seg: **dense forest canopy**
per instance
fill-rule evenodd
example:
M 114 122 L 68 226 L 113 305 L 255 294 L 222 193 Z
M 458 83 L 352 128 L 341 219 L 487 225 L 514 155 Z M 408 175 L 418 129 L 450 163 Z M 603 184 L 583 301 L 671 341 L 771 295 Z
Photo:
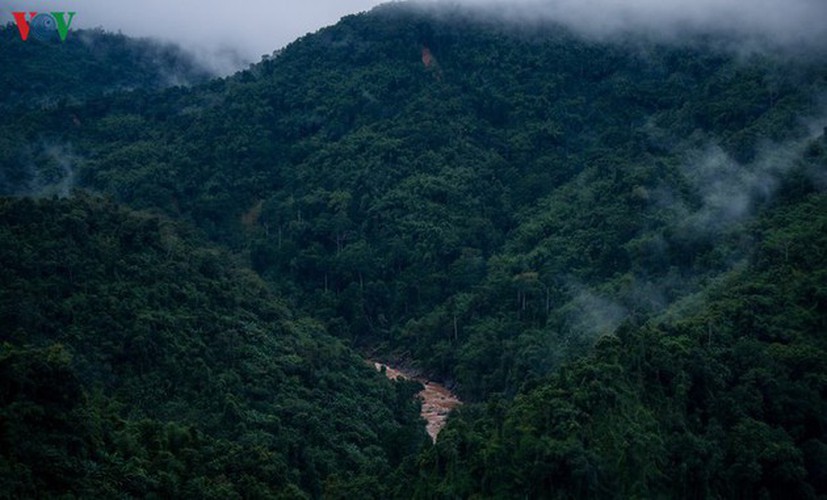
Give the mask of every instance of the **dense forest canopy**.
M 205 82 L 212 76 L 206 68 L 177 46 L 157 42 L 147 39 L 133 39 L 120 34 L 113 34 L 101 30 L 75 30 L 62 43 L 41 41 L 32 36 L 24 43 L 20 38 L 18 27 L 13 24 L 0 25 L 0 84 L 4 90 L 0 98 L 0 110 L 6 111 L 10 107 L 20 106 L 26 108 L 54 107 L 62 103 L 82 101 L 105 94 L 136 89 L 160 89 L 178 85 L 188 85 Z
M 285 494 L 340 495 L 354 487 L 383 496 L 388 488 L 379 482 L 426 440 L 413 399 L 417 384 L 390 385 L 340 342 L 326 335 L 316 320 L 292 315 L 252 272 L 239 267 L 232 256 L 208 245 L 171 221 L 117 206 L 113 202 L 80 195 L 64 200 L 4 200 L 0 206 L 1 271 L 0 312 L 3 334 L 0 358 L 4 461 L 0 470 L 5 493 L 21 498 L 71 492 L 80 496 L 150 495 L 227 498 Z
M 0 192 L 13 197 L 2 204 L 2 357 L 5 442 L 2 467 L 20 495 L 48 492 L 267 496 L 274 494 L 452 497 L 761 497 L 827 495 L 825 284 L 827 62 L 821 53 L 737 52 L 713 37 L 666 43 L 636 36 L 590 40 L 551 23 L 518 30 L 511 24 L 479 19 L 463 8 L 433 11 L 393 3 L 342 20 L 227 78 L 162 89 L 179 69 L 197 83 L 199 70 L 175 52 L 96 32 L 94 48 L 105 55 L 126 51 L 147 65 L 101 66 L 92 59 L 56 57 L 48 44 L 26 46 L 27 59 L 54 57 L 53 70 L 98 78 L 50 79 L 34 92 L 57 103 L 30 107 L 26 93 L 8 95 L 0 133 Z M 353 352 L 400 362 L 451 384 L 468 404 L 456 412 L 433 447 L 416 419 L 416 383 L 389 385 Z M 220 459 L 230 448 L 251 457 L 243 471 Z M 22 64 L 9 85 L 37 78 L 38 65 Z M 34 417 L 45 412 L 61 420 L 53 432 L 25 443 L 49 423 Z M 10 64 L 22 44 L 0 45 L 0 64 Z M 43 456 L 60 457 L 60 467 L 38 468 Z M 74 428 L 84 415 L 95 415 L 96 427 Z M 96 82 L 131 81 L 119 89 Z

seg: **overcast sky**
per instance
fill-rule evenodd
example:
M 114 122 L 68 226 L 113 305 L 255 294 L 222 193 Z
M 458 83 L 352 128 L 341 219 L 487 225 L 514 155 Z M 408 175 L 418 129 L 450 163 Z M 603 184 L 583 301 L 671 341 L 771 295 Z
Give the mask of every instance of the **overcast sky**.
M 300 36 L 336 22 L 342 16 L 367 10 L 383 2 L 379 0 L 234 0 L 4 0 L 0 6 L 0 19 L 10 23 L 12 11 L 37 9 L 43 7 L 51 11 L 77 11 L 72 28 L 100 26 L 110 31 L 121 31 L 127 35 L 155 37 L 177 42 L 189 49 L 204 54 L 235 51 L 247 62 L 254 62 Z M 459 3 L 484 7 L 486 14 L 520 20 L 555 19 L 586 33 L 602 35 L 628 31 L 641 31 L 667 37 L 686 32 L 711 32 L 766 39 L 781 46 L 827 46 L 827 0 L 418 0 L 425 3 Z
M 513 0 L 504 6 L 488 8 L 488 12 L 518 19 L 553 19 L 585 32 L 602 35 L 624 32 L 644 32 L 661 36 L 679 36 L 687 33 L 724 34 L 736 37 L 761 38 L 773 44 L 788 46 L 816 45 L 827 43 L 827 0 Z M 486 6 L 497 5 L 497 0 L 460 0 L 466 4 Z
M 268 54 L 301 36 L 337 22 L 343 16 L 367 10 L 383 2 L 379 0 L 237 0 L 233 1 L 219 0 L 4 0 L 0 6 L 0 19 L 4 22 L 12 22 L 11 12 L 41 8 L 51 11 L 76 11 L 76 16 L 71 28 L 102 27 L 108 31 L 120 31 L 127 35 L 159 38 L 176 42 L 191 50 L 205 54 L 228 49 L 236 51 L 248 62 L 257 62 L 263 54 Z

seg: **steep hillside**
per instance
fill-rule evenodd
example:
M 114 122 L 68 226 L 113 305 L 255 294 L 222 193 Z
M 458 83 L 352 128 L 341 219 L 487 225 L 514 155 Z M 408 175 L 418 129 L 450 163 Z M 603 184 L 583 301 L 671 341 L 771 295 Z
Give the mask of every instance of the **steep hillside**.
M 98 30 L 71 30 L 65 41 L 40 41 L 32 36 L 23 42 L 15 24 L 0 25 L 0 85 L 4 90 L 0 97 L 0 110 L 7 112 L 18 107 L 34 109 L 64 105 L 115 92 L 137 89 L 156 90 L 177 85 L 189 85 L 205 81 L 212 75 L 189 55 L 176 46 L 148 40 L 140 40 Z
M 0 153 L 6 172 L 35 171 L 42 179 L 63 179 L 60 172 L 70 172 L 81 186 L 110 193 L 135 207 L 159 207 L 172 215 L 190 218 L 215 238 L 247 253 L 254 269 L 305 311 L 323 319 L 331 331 L 362 346 L 413 356 L 430 372 L 459 380 L 466 397 L 483 398 L 492 391 L 515 392 L 526 376 L 541 375 L 586 351 L 597 335 L 610 332 L 629 312 L 654 313 L 685 294 L 696 292 L 705 279 L 725 270 L 750 247 L 740 225 L 774 195 L 774 186 L 795 163 L 812 135 L 806 123 L 820 118 L 817 97 L 825 88 L 826 65 L 820 60 L 788 60 L 759 54 L 743 59 L 709 46 L 664 46 L 638 41 L 602 43 L 579 39 L 554 26 L 525 36 L 459 14 L 435 16 L 401 6 L 387 6 L 303 38 L 250 71 L 194 89 L 120 96 L 101 102 L 23 118 L 6 130 L 7 144 Z M 423 48 L 431 53 L 430 66 L 422 63 Z
M 0 376 L 1 478 L 4 494 L 19 498 L 46 497 L 68 493 L 84 497 L 144 496 L 219 498 L 343 495 L 355 488 L 367 495 L 386 496 L 393 482 L 387 480 L 403 459 L 427 441 L 413 398 L 418 384 L 398 384 L 394 387 L 339 342 L 327 336 L 313 320 L 293 317 L 253 274 L 234 265 L 226 252 L 199 245 L 198 240 L 174 223 L 143 213 L 132 212 L 105 201 L 80 195 L 64 201 L 0 200 Z
M 447 384 L 469 403 L 418 460 L 401 458 L 419 446 L 416 434 L 397 441 L 399 454 L 387 457 L 388 471 L 401 462 L 393 486 L 415 484 L 419 496 L 582 497 L 713 497 L 827 494 L 823 411 L 824 244 L 827 60 L 820 54 L 733 50 L 713 37 L 664 43 L 640 37 L 587 40 L 553 24 L 536 23 L 531 29 L 486 19 L 460 8 L 426 9 L 391 3 L 304 37 L 246 71 L 194 87 L 120 93 L 50 109 L 22 111 L 0 125 L 0 173 L 9 193 L 70 194 L 73 187 L 108 195 L 134 209 L 155 210 L 193 225 L 254 272 L 297 315 L 317 322 L 281 322 L 295 329 L 314 324 L 327 347 L 331 335 L 380 360 L 397 360 Z M 342 463 L 321 453 L 328 468 L 287 461 L 312 478 L 324 477 Z M 342 488 L 364 487 L 387 495 L 380 476 L 359 476 Z M 323 491 L 316 481 L 303 478 L 294 484 L 313 494 Z M 334 425 L 326 436 L 363 436 Z M 399 407 L 398 426 L 407 429 L 407 409 Z M 151 399 L 145 407 L 166 412 L 164 402 Z
M 493 400 L 487 404 L 461 408 L 422 463 L 424 477 L 417 492 L 419 497 L 430 498 L 435 491 L 447 497 L 540 498 L 822 498 L 827 492 L 827 338 L 827 271 L 824 264 L 827 233 L 827 197 L 822 191 L 776 207 L 748 231 L 756 244 L 748 260 L 709 288 L 694 301 L 651 322 L 627 321 L 614 335 L 602 337 L 592 353 L 528 388 L 513 401 Z

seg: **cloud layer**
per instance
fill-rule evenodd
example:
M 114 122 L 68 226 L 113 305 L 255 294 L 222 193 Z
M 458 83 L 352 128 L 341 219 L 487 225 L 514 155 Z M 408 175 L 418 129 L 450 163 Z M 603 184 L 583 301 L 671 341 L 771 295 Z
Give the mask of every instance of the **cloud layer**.
M 151 37 L 180 44 L 186 49 L 201 56 L 218 69 L 225 72 L 239 67 L 241 63 L 257 62 L 263 54 L 269 54 L 301 36 L 337 22 L 342 16 L 370 9 L 382 0 L 313 0 L 301 2 L 276 2 L 265 0 L 242 0 L 234 2 L 211 0 L 9 0 L 0 6 L 0 23 L 12 22 L 12 11 L 76 11 L 76 15 L 71 28 L 89 28 L 98 27 L 136 37 Z
M 580 32 L 595 36 L 611 36 L 629 33 L 641 33 L 659 37 L 678 38 L 688 34 L 705 34 L 728 37 L 734 39 L 765 42 L 775 46 L 819 48 L 827 43 L 827 3 L 822 0 L 561 0 L 456 0 L 457 4 L 477 7 L 488 14 L 522 22 L 549 20 L 560 22 Z M 418 0 L 424 4 L 446 4 L 445 0 Z
M 266 0 L 243 0 L 232 2 L 213 0 L 117 0 L 7 0 L 0 8 L 0 22 L 12 22 L 11 11 L 27 10 L 77 11 L 73 27 L 102 27 L 109 31 L 121 31 L 130 36 L 151 37 L 176 42 L 225 70 L 236 69 L 244 63 L 253 62 L 305 34 L 334 23 L 342 16 L 367 10 L 383 2 L 379 0 L 313 0 L 302 2 L 274 2 Z M 642 33 L 661 38 L 679 39 L 686 34 L 709 34 L 731 38 L 736 42 L 751 45 L 760 44 L 796 50 L 815 49 L 827 50 L 827 1 L 822 0 L 429 0 L 413 0 L 422 5 L 459 5 L 475 8 L 479 14 L 521 23 L 555 20 L 589 36 L 607 37 L 630 33 Z

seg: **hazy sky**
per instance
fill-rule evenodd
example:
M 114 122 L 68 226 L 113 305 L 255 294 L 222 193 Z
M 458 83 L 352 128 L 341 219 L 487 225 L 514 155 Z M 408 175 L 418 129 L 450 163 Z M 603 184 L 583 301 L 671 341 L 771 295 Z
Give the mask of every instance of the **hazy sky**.
M 108 31 L 121 31 L 126 35 L 155 37 L 177 42 L 189 49 L 204 54 L 229 49 L 234 50 L 250 62 L 257 62 L 262 54 L 268 54 L 301 36 L 337 22 L 342 16 L 367 10 L 383 2 L 379 0 L 300 0 L 296 1 L 266 0 L 4 0 L 0 6 L 0 21 L 12 22 L 11 12 L 41 8 L 51 11 L 76 11 L 76 16 L 71 28 L 102 27 Z
M 827 42 L 827 0 L 513 0 L 504 5 L 499 0 L 460 0 L 465 4 L 485 6 L 487 12 L 522 20 L 541 19 L 553 19 L 585 32 L 602 35 L 624 32 L 644 32 L 661 36 L 679 36 L 687 32 L 730 35 L 741 38 L 762 39 L 776 45 L 816 46 Z
M 370 9 L 383 0 L 300 0 L 296 1 L 244 0 L 5 0 L 0 6 L 0 20 L 11 22 L 11 11 L 45 8 L 51 11 L 77 11 L 73 27 L 100 27 L 134 36 L 152 36 L 174 41 L 202 55 L 234 51 L 248 62 L 257 62 L 261 55 L 270 53 L 300 36 L 336 22 L 342 16 Z M 827 47 L 827 0 L 418 0 L 423 3 L 448 3 L 480 6 L 486 14 L 520 20 L 555 19 L 586 33 L 603 35 L 629 31 L 644 32 L 662 36 L 674 36 L 687 32 L 707 32 L 767 40 L 778 45 Z

